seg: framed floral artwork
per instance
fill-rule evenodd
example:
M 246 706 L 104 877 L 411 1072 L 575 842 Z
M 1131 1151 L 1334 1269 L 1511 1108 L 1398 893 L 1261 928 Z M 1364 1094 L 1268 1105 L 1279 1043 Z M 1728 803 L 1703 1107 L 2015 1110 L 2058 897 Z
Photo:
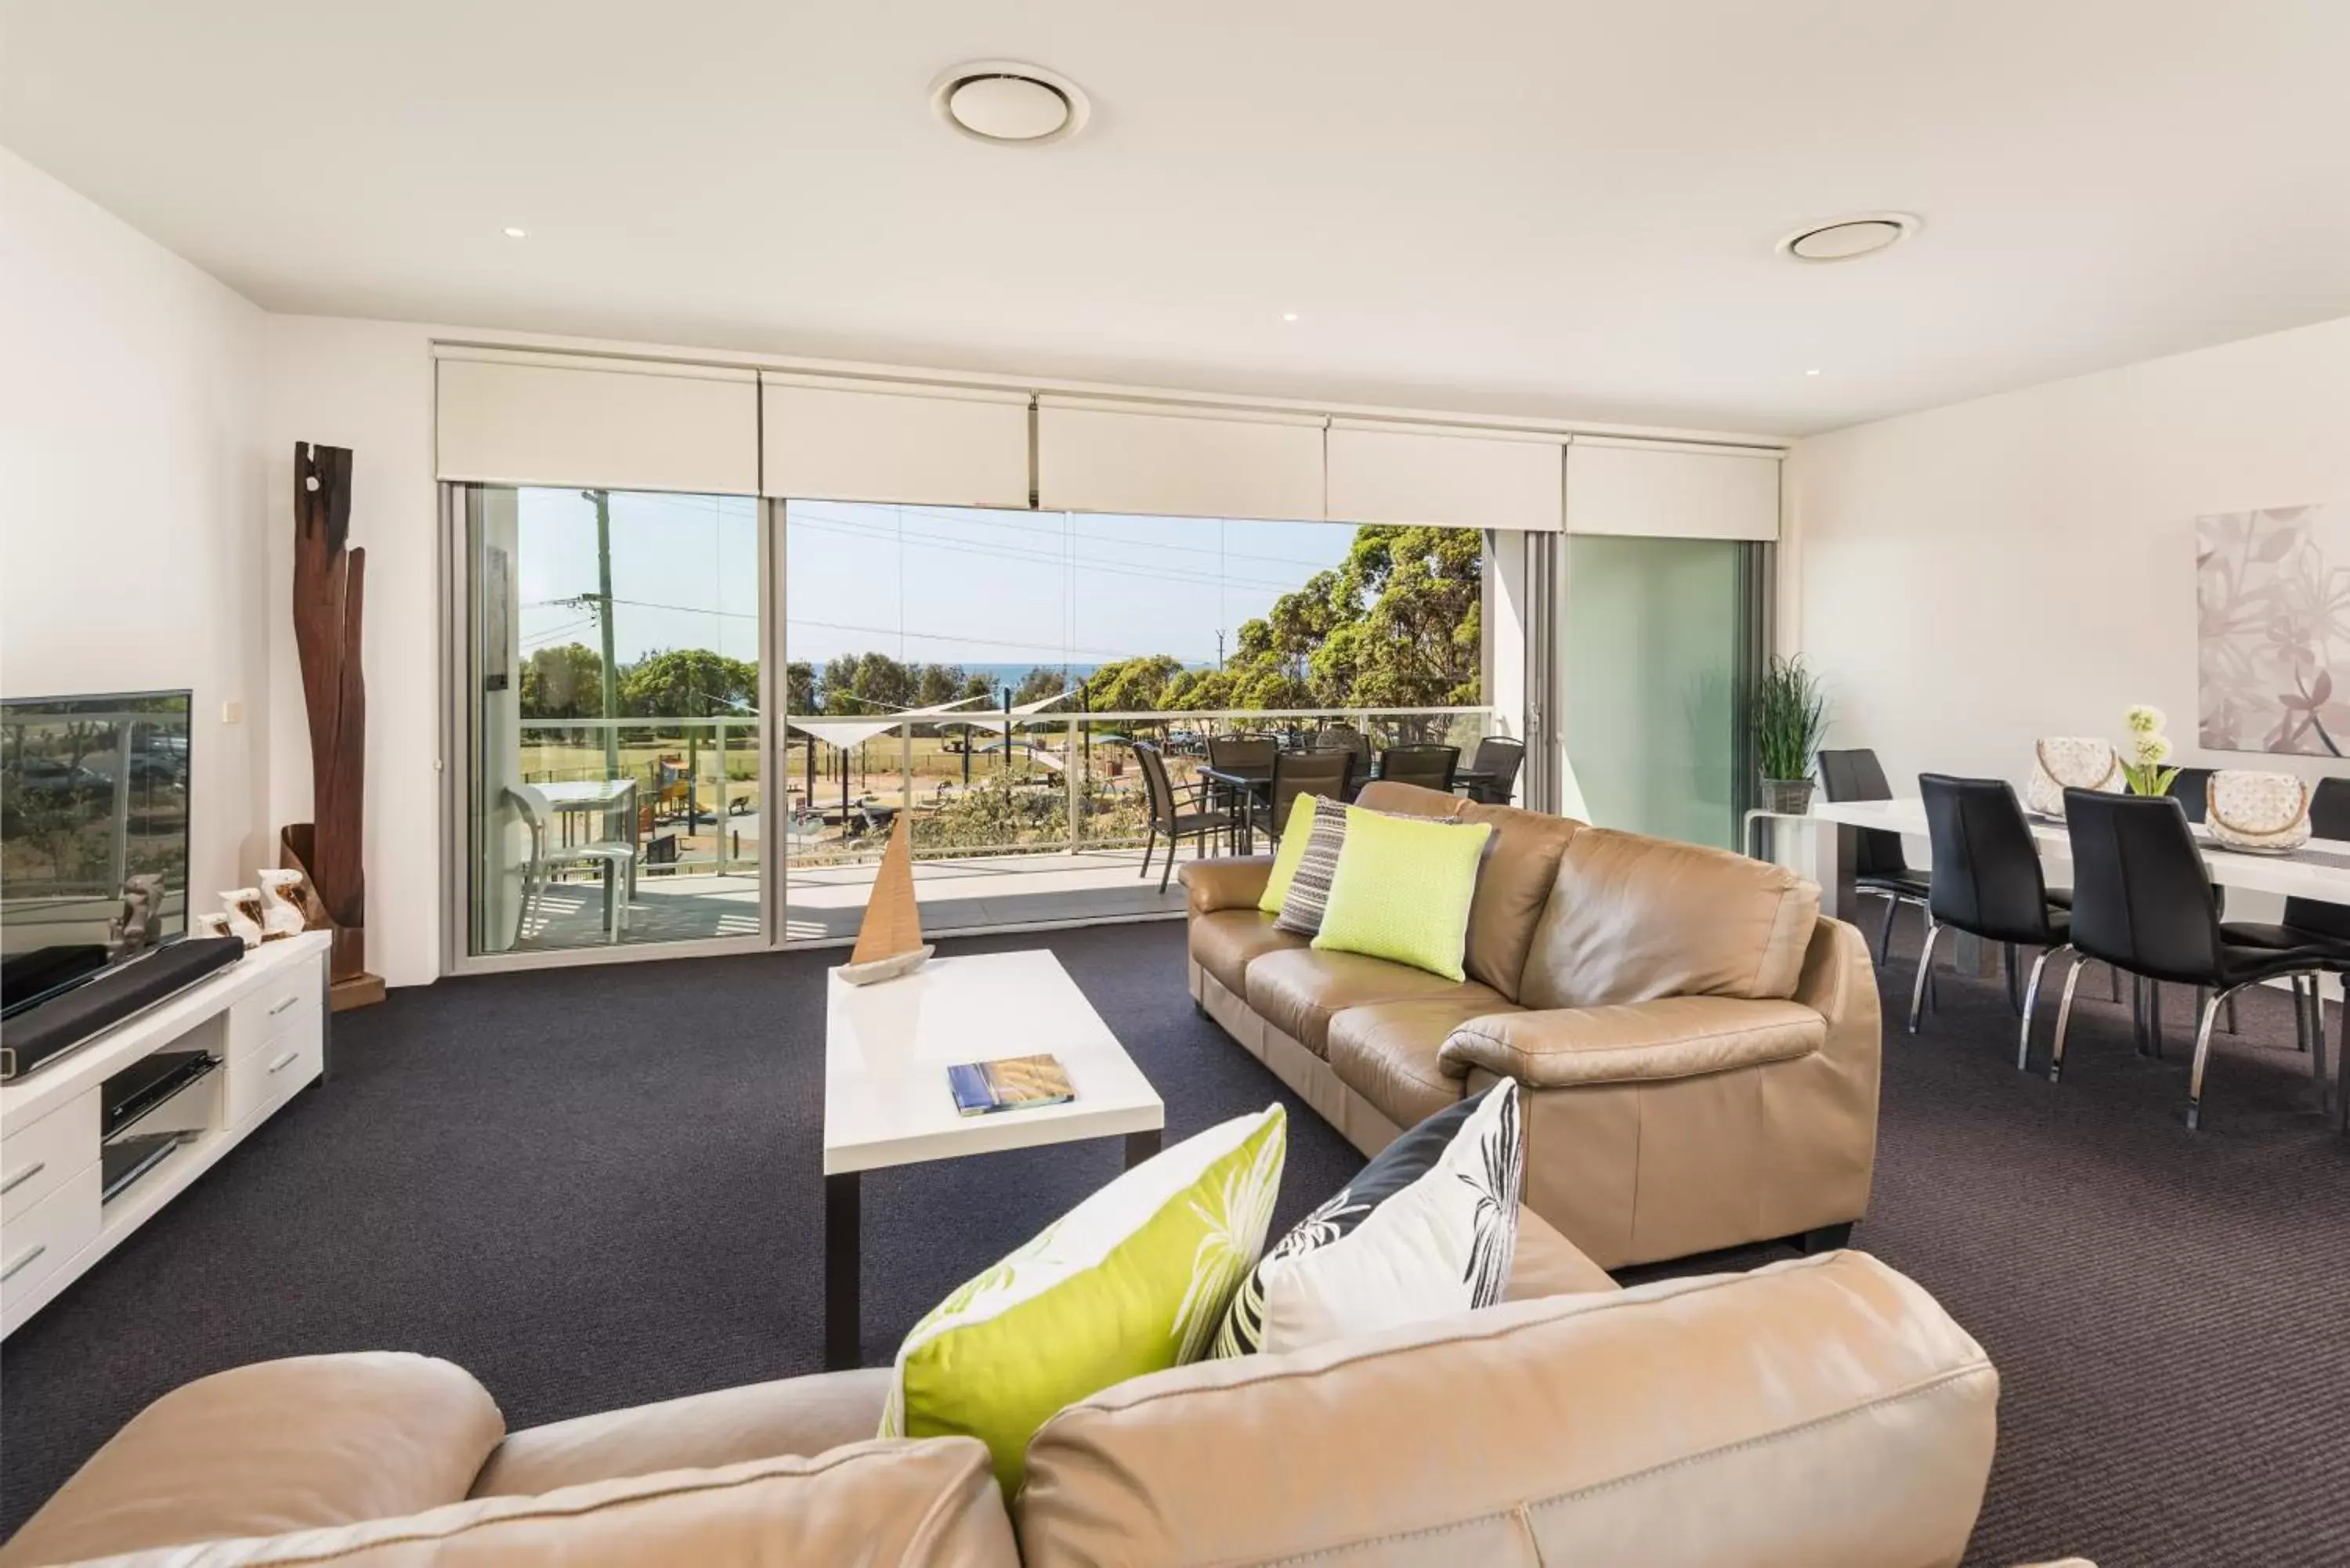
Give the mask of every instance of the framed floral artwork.
M 2350 504 L 2315 504 L 2205 515 L 2196 520 L 2199 631 L 2199 742 L 2209 749 L 2342 757 L 2350 746 Z

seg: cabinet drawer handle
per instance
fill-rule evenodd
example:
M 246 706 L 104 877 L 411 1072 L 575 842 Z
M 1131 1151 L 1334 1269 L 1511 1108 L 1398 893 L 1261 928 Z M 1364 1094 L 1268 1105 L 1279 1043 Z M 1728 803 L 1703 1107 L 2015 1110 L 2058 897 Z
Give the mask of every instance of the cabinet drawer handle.
M 0 1271 L 0 1284 L 4 1284 L 46 1251 L 46 1242 L 36 1245 L 29 1251 Z
M 0 1196 L 4 1196 L 33 1179 L 46 1169 L 46 1160 L 42 1160 L 9 1178 L 4 1182 L 0 1182 Z
M 298 1050 L 289 1050 L 270 1064 L 267 1069 L 268 1074 L 274 1075 L 296 1060 L 299 1054 Z
M 268 1016 L 276 1016 L 296 1004 L 299 998 L 299 992 L 287 995 L 270 1007 L 267 1012 Z

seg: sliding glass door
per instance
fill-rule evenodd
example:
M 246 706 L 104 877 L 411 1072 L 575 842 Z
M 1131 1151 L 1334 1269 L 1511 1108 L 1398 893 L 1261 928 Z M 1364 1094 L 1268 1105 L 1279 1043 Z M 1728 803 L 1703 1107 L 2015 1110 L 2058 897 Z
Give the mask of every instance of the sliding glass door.
M 1744 708 L 1760 638 L 1757 584 L 1766 545 L 1731 540 L 1574 535 L 1565 539 L 1560 649 L 1565 758 L 1592 823 L 1700 844 L 1735 847 L 1750 784 Z
M 764 937 L 761 875 L 763 556 L 759 504 L 752 499 L 546 487 L 461 487 L 467 628 L 463 707 L 467 736 L 465 953 L 476 956 Z

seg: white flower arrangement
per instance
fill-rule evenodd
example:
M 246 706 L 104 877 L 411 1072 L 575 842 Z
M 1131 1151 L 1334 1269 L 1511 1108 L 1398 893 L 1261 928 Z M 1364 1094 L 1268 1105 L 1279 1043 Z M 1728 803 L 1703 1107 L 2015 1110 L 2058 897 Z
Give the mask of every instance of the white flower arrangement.
M 2162 766 L 2173 754 L 2173 745 L 2163 732 L 2167 720 L 2161 709 L 2147 704 L 2135 704 L 2126 711 L 2126 723 L 2132 735 L 2122 768 L 2129 792 L 2142 795 L 2166 794 L 2180 770 Z

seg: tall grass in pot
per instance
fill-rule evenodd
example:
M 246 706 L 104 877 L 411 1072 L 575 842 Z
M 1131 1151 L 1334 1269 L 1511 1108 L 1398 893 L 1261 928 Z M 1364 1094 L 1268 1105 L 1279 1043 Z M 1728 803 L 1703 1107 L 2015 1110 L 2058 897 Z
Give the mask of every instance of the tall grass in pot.
M 1798 658 L 1773 657 L 1759 681 L 1753 701 L 1753 731 L 1764 810 L 1802 814 L 1809 809 L 1814 786 L 1810 775 L 1814 756 L 1825 732 L 1826 701 L 1817 680 Z

